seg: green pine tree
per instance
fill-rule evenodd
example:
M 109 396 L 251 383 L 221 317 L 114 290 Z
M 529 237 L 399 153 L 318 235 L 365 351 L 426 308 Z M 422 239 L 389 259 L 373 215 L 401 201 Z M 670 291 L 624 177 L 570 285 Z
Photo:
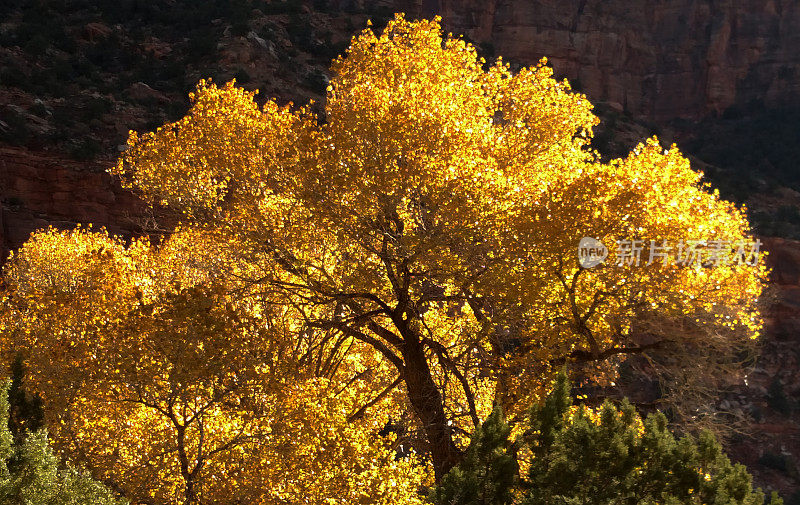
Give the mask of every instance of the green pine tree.
M 439 505 L 507 505 L 513 503 L 512 489 L 517 479 L 518 467 L 509 440 L 510 429 L 504 421 L 501 409 L 497 407 L 490 415 L 474 432 L 464 458 L 460 465 L 451 470 L 431 492 L 428 499 Z
M 44 416 L 41 399 L 38 395 L 31 395 L 26 392 L 23 386 L 26 369 L 21 354 L 17 354 L 11 365 L 11 382 L 8 391 L 9 412 L 8 425 L 15 440 L 19 442 L 29 432 L 35 432 L 44 426 Z
M 126 500 L 115 498 L 112 493 L 101 484 L 88 476 L 70 468 L 59 468 L 58 460 L 49 445 L 46 431 L 42 429 L 32 432 L 23 432 L 16 438 L 9 428 L 9 414 L 10 408 L 8 393 L 11 385 L 9 380 L 0 383 L 0 505 L 120 505 L 127 504 Z
M 569 381 L 563 371 L 556 380 L 552 391 L 541 405 L 533 406 L 530 413 L 530 430 L 513 445 L 526 445 L 533 457 L 525 479 L 517 479 L 517 469 L 507 437 L 510 431 L 497 410 L 474 434 L 465 461 L 445 476 L 428 498 L 436 505 L 510 505 L 763 505 L 766 499 L 760 489 L 753 490 L 751 477 L 742 464 L 732 464 L 711 432 L 702 432 L 697 439 L 688 435 L 677 440 L 668 429 L 665 415 L 657 413 L 642 421 L 631 404 L 624 400 L 619 408 L 607 401 L 595 415 L 582 405 L 573 410 Z M 768 505 L 782 505 L 782 500 L 773 492 Z

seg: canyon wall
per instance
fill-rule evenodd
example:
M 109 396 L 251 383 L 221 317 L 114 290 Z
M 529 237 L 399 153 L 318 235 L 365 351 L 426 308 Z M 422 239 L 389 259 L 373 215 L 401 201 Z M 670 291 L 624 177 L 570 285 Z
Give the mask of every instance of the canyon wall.
M 531 65 L 545 55 L 559 76 L 566 77 L 593 100 L 609 102 L 629 112 L 658 122 L 676 118 L 693 119 L 721 113 L 732 106 L 742 107 L 764 105 L 771 107 L 800 104 L 800 2 L 792 0 L 396 0 L 396 8 L 414 16 L 442 15 L 446 30 L 464 35 L 508 60 Z
M 78 223 L 93 224 L 95 228 L 106 227 L 113 233 L 125 236 L 140 233 L 147 228 L 147 206 L 132 194 L 125 190 L 96 164 L 72 162 L 63 158 L 21 148 L 0 146 L 0 260 L 27 240 L 31 232 L 51 225 L 60 228 L 72 228 Z

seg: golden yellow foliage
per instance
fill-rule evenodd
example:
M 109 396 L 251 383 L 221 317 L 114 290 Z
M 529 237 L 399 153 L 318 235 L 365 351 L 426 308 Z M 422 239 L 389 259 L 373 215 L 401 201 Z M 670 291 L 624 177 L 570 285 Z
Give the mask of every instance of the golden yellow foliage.
M 583 236 L 602 240 L 615 258 L 617 240 L 752 240 L 745 213 L 708 190 L 675 146 L 665 151 L 653 137 L 624 159 L 603 163 L 589 145 L 597 121 L 587 98 L 554 79 L 546 61 L 515 74 L 500 60 L 488 66 L 464 40 L 442 36 L 439 20 L 410 22 L 398 14 L 380 36 L 367 29 L 354 38 L 347 55 L 335 60 L 322 123 L 307 109 L 254 104 L 254 92 L 201 80 L 186 117 L 142 136 L 131 132 L 128 149 L 111 172 L 152 202 L 169 205 L 184 216 L 183 226 L 156 248 L 140 240 L 127 247 L 100 233 L 39 233 L 15 258 L 7 272 L 13 308 L 3 320 L 15 346 L 30 349 L 36 387 L 58 406 L 63 446 L 107 477 L 118 476 L 138 494 L 155 493 L 162 502 L 181 491 L 209 496 L 264 496 L 264 502 L 307 495 L 307 503 L 368 503 L 415 498 L 410 491 L 424 478 L 412 459 L 394 460 L 376 434 L 388 420 L 410 419 L 411 443 L 429 456 L 437 479 L 458 461 L 468 434 L 497 402 L 513 417 L 541 393 L 555 371 L 568 361 L 595 364 L 598 378 L 611 377 L 625 355 L 665 351 L 712 359 L 757 334 L 761 323 L 756 307 L 766 272 L 763 267 L 738 264 L 705 269 L 668 264 L 580 267 L 576 247 Z M 192 467 L 203 459 L 201 486 L 187 491 Z M 180 436 L 194 452 L 179 455 Z M 203 422 L 179 432 L 198 413 Z
M 298 314 L 272 303 L 267 293 L 234 294 L 243 286 L 217 276 L 225 268 L 234 269 L 201 233 L 179 230 L 157 250 L 142 240 L 127 246 L 105 234 L 80 229 L 72 232 L 46 231 L 35 234 L 13 257 L 5 276 L 9 288 L 1 327 L 5 349 L 24 349 L 31 370 L 30 387 L 41 393 L 48 408 L 50 430 L 59 449 L 132 500 L 154 500 L 158 503 L 326 503 L 419 503 L 415 488 L 426 476 L 413 457 L 396 462 L 391 438 L 376 435 L 388 421 L 384 409 L 377 408 L 356 420 L 350 418 L 382 385 L 371 348 L 351 342 L 346 353 L 333 347 L 346 345 L 341 338 L 320 332 L 299 336 Z M 358 375 L 369 369 L 376 379 L 368 382 Z

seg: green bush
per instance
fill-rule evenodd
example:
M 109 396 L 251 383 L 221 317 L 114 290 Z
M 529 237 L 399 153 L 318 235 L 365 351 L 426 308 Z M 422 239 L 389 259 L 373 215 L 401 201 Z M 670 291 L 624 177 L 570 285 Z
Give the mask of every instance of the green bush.
M 34 505 L 120 505 L 127 504 L 126 500 L 115 498 L 109 490 L 86 474 L 81 473 L 69 467 L 61 467 L 49 444 L 47 433 L 44 429 L 23 432 L 15 438 L 9 428 L 9 408 L 8 393 L 10 386 L 9 381 L 4 381 L 0 386 L 0 503 L 7 504 Z
M 86 122 L 90 121 L 93 119 L 99 119 L 113 111 L 113 101 L 105 97 L 100 96 L 98 97 L 91 97 L 86 100 L 84 110 L 83 117 Z
M 239 68 L 233 77 L 238 84 L 244 84 L 250 82 L 251 78 L 249 74 L 245 69 Z
M 518 465 L 510 447 L 509 437 L 510 429 L 503 421 L 501 409 L 496 408 L 483 424 L 477 428 L 471 437 L 471 441 L 463 461 L 443 478 L 440 484 L 431 491 L 429 498 L 436 505 L 477 505 L 481 504 L 506 505 L 511 504 L 513 500 L 512 490 L 517 480 Z
M 790 470 L 790 462 L 788 457 L 782 454 L 778 454 L 768 451 L 759 458 L 759 464 L 771 469 L 786 473 Z
M 301 12 L 303 4 L 301 0 L 274 0 L 261 6 L 261 10 L 266 14 L 275 14 L 296 13 Z
M 0 85 L 7 87 L 14 87 L 22 89 L 26 89 L 29 85 L 30 81 L 27 75 L 21 69 L 10 63 L 0 70 Z
M 753 490 L 750 476 L 743 465 L 731 463 L 712 434 L 704 431 L 698 438 L 687 436 L 677 439 L 668 431 L 666 417 L 659 413 L 641 420 L 630 403 L 623 401 L 620 409 L 606 401 L 596 414 L 581 405 L 573 409 L 568 380 L 563 372 L 542 405 L 533 406 L 530 413 L 530 429 L 512 444 L 508 442 L 508 428 L 500 415 L 494 414 L 474 433 L 464 461 L 448 473 L 428 496 L 435 505 L 622 505 L 632 504 L 697 505 L 703 503 L 722 505 L 763 505 L 765 496 L 760 490 Z M 516 466 L 509 462 L 516 452 L 524 448 L 532 455 L 527 475 L 517 475 Z M 782 501 L 774 492 L 769 501 L 769 505 L 782 505 Z
M 102 145 L 97 140 L 90 138 L 83 138 L 85 139 L 78 140 L 77 143 L 70 148 L 69 153 L 72 158 L 78 161 L 89 161 L 94 159 L 99 155 L 102 150 Z
M 303 85 L 317 93 L 324 95 L 326 92 L 326 88 L 328 84 L 328 80 L 326 76 L 320 71 L 315 69 L 306 75 L 303 80 Z
M 30 136 L 30 130 L 24 117 L 14 109 L 7 107 L 1 110 L 0 120 L 6 125 L 0 125 L 0 141 L 6 142 L 13 145 L 24 145 L 28 140 Z
M 318 45 L 315 41 L 315 33 L 308 15 L 292 14 L 286 27 L 287 33 L 292 43 L 304 51 L 312 53 L 318 51 Z
M 188 49 L 187 57 L 190 62 L 198 63 L 212 56 L 216 53 L 219 37 L 218 30 L 213 27 L 200 27 L 188 33 L 191 43 Z
M 776 378 L 771 383 L 767 392 L 767 399 L 770 407 L 784 415 L 791 415 L 792 407 L 791 401 L 785 393 L 783 386 L 780 380 Z
M 15 440 L 19 442 L 30 432 L 38 431 L 44 427 L 44 416 L 41 398 L 37 395 L 29 395 L 22 386 L 26 372 L 24 361 L 18 354 L 11 365 L 11 379 L 8 390 L 9 414 L 7 424 Z M 12 202 L 10 198 L 9 204 L 21 206 L 23 201 Z

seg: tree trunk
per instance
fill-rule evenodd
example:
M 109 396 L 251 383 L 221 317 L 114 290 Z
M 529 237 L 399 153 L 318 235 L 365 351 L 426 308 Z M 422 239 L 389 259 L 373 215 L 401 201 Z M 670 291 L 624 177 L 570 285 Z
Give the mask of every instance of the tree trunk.
M 178 443 L 178 454 L 182 477 L 183 477 L 185 486 L 185 494 L 184 505 L 193 505 L 196 503 L 197 499 L 194 489 L 194 481 L 193 476 L 189 471 L 189 463 L 185 448 L 185 426 L 181 425 L 176 422 Z
M 429 448 L 435 472 L 435 477 L 437 482 L 454 466 L 460 461 L 462 454 L 453 441 L 450 427 L 448 426 L 441 395 L 439 390 L 432 378 L 431 371 L 424 353 L 423 345 L 415 335 L 406 338 L 402 351 L 405 367 L 404 378 L 410 402 L 418 419 L 421 423 L 429 444 Z

